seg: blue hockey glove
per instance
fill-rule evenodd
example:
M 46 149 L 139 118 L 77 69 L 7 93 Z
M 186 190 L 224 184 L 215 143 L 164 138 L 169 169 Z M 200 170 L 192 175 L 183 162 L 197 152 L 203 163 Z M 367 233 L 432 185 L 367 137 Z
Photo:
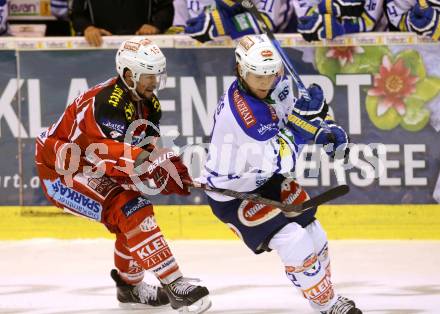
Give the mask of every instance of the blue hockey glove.
M 285 124 L 290 131 L 296 136 L 299 136 L 305 143 L 312 141 L 323 146 L 323 148 L 330 157 L 343 158 L 349 154 L 348 145 L 349 141 L 348 136 L 343 128 L 339 126 L 332 120 L 324 120 L 318 117 L 311 120 L 307 120 L 293 112 L 293 113 L 289 115 Z
M 328 155 L 333 158 L 345 158 L 349 153 L 348 145 L 349 143 L 349 139 L 347 134 L 343 128 L 332 121 L 325 120 L 324 122 L 319 118 L 315 118 L 313 122 L 317 122 L 321 123 L 321 127 L 315 136 L 315 143 L 323 146 L 323 148 Z
M 305 40 L 310 41 L 318 41 L 324 39 L 332 39 L 345 33 L 343 27 L 336 17 L 329 14 L 321 14 L 315 13 L 308 16 L 303 16 L 299 18 L 298 23 L 298 32 L 302 35 Z
M 219 36 L 229 35 L 233 40 L 248 34 L 259 34 L 263 32 L 258 22 L 250 13 L 246 12 L 236 13 L 239 9 L 224 9 L 223 7 L 219 7 L 212 10 L 206 10 L 196 17 L 188 20 L 185 29 L 185 33 L 189 34 L 191 37 L 201 42 L 209 41 Z M 264 21 L 269 28 L 273 30 L 274 28 L 274 24 L 267 14 L 263 13 L 262 12 Z
M 307 89 L 311 98 L 310 100 L 307 100 L 302 97 L 297 100 L 293 107 L 293 111 L 302 116 L 310 120 L 316 117 L 320 117 L 324 119 L 326 117 L 328 110 L 328 106 L 325 100 L 322 88 L 316 84 L 311 84 Z
M 329 14 L 333 15 L 337 17 L 360 17 L 364 10 L 365 0 L 322 0 L 318 5 L 318 9 L 319 13 L 324 14 Z
M 438 40 L 440 36 L 439 17 L 439 11 L 433 7 L 429 6 L 423 9 L 417 2 L 407 16 L 407 22 L 409 25 L 411 30 L 415 32 L 420 35 L 432 37 L 433 39 Z

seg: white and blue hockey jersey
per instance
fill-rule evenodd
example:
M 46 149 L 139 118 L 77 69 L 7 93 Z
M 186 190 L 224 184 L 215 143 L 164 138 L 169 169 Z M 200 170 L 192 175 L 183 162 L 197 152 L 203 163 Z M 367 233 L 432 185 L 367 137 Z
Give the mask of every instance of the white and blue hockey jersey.
M 386 27 L 386 23 L 383 17 L 383 12 L 384 0 L 365 0 L 364 11 L 360 17 L 354 18 L 348 18 L 342 17 L 340 18 L 350 20 L 352 25 L 347 30 L 346 28 L 346 33 L 378 31 L 384 30 Z M 317 11 L 317 5 L 324 0 L 298 0 L 294 1 L 295 9 L 298 18 L 312 13 Z
M 440 9 L 440 0 L 428 0 L 424 1 L 418 0 L 385 0 L 387 17 L 389 21 L 396 30 L 404 31 L 406 32 L 410 31 L 414 31 L 418 33 L 423 33 L 416 30 L 411 24 L 410 18 L 408 16 L 413 8 L 418 4 L 422 7 L 431 7 L 435 8 L 439 13 Z M 426 28 L 429 29 L 430 27 L 435 28 L 439 23 L 438 14 L 431 17 L 429 16 L 425 17 L 427 22 Z M 423 18 L 423 15 L 417 18 Z
M 293 94 L 291 82 L 285 78 L 278 82 L 270 97 L 273 103 L 257 99 L 250 95 L 242 88 L 237 80 L 233 83 L 221 98 L 214 114 L 214 125 L 212 131 L 208 157 L 200 180 L 213 187 L 229 189 L 241 192 L 246 192 L 254 190 L 262 185 L 275 173 L 290 173 L 294 168 L 299 145 L 305 142 L 296 134 L 292 134 L 285 126 L 286 118 L 296 100 Z M 207 194 L 216 201 L 227 201 L 233 198 L 213 193 Z
M 259 0 L 255 1 L 258 10 L 259 10 L 267 14 L 272 20 L 275 26 L 275 30 L 278 32 L 284 31 L 287 27 L 292 18 L 294 18 L 294 0 Z M 174 0 L 173 4 L 175 12 L 174 15 L 173 25 L 185 25 L 187 20 L 198 16 L 203 10 L 207 6 L 215 7 L 215 0 Z

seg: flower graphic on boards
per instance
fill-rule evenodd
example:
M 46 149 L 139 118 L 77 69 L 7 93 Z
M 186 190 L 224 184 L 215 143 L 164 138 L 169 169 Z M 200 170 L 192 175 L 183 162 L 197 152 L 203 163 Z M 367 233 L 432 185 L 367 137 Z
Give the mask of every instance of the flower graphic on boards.
M 395 55 L 387 54 L 383 55 L 381 64 L 377 72 L 373 76 L 373 85 L 367 92 L 365 103 L 368 115 L 372 123 L 378 128 L 384 130 L 391 130 L 395 128 L 399 125 L 406 130 L 414 132 L 420 131 L 428 124 L 430 116 L 430 111 L 426 108 L 426 104 L 436 96 L 440 90 L 440 78 L 431 76 L 427 76 L 426 69 L 422 58 L 416 50 L 405 50 Z
M 341 67 L 345 66 L 347 63 L 352 64 L 354 61 L 354 55 L 358 54 L 362 54 L 365 52 L 364 48 L 363 48 L 359 46 L 355 47 L 351 46 L 344 46 L 342 47 L 333 47 L 329 48 L 325 56 L 331 59 L 334 59 L 338 61 Z
M 406 112 L 406 106 L 403 99 L 414 93 L 416 89 L 416 83 L 419 77 L 411 75 L 410 68 L 406 67 L 402 58 L 397 59 L 396 63 L 392 63 L 389 56 L 385 55 L 383 58 L 383 62 L 379 69 L 379 73 L 374 76 L 374 87 L 368 90 L 368 95 L 379 97 L 377 108 L 377 115 L 381 116 L 393 106 L 401 116 L 404 116 Z

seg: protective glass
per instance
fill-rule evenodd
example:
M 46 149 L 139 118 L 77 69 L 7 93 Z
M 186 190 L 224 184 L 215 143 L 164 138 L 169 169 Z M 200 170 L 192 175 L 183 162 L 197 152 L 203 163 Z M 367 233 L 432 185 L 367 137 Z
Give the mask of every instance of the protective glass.
M 278 74 L 266 75 L 259 75 L 249 72 L 248 72 L 245 79 L 246 84 L 252 89 L 255 90 L 269 90 L 273 88 L 276 80 L 278 76 Z
M 141 74 L 140 78 L 137 85 L 141 84 L 144 86 L 151 87 L 156 91 L 158 91 L 165 88 L 166 86 L 167 74 L 168 73 L 165 72 L 158 74 Z

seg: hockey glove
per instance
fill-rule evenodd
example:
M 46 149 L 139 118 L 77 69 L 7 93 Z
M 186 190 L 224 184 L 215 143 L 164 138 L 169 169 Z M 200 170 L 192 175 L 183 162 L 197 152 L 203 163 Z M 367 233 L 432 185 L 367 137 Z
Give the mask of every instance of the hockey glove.
M 315 136 L 315 143 L 323 146 L 323 148 L 328 155 L 333 158 L 345 158 L 349 153 L 348 145 L 349 141 L 348 135 L 342 127 L 338 125 L 333 121 L 325 120 L 324 122 L 319 118 L 315 118 L 314 121 L 319 122 L 322 127 L 320 128 Z
M 140 174 L 140 180 L 152 179 L 158 189 L 161 189 L 161 194 L 170 194 L 189 195 L 190 193 L 188 187 L 183 184 L 184 181 L 191 182 L 192 180 L 188 173 L 188 169 L 182 162 L 179 156 L 169 149 L 161 148 L 155 148 L 152 152 L 147 155 L 146 159 L 140 161 L 138 160 L 135 162 L 136 170 L 134 170 Z
M 249 12 L 244 12 L 233 15 L 229 15 L 230 11 L 226 11 L 221 8 L 219 8 L 212 10 L 206 10 L 196 17 L 188 20 L 184 31 L 193 38 L 203 43 L 214 39 L 215 37 L 229 35 L 233 40 L 248 34 L 258 34 L 262 32 L 262 30 L 258 23 Z M 267 15 L 263 13 L 264 19 L 270 30 L 274 28 L 271 20 Z
M 365 0 L 322 0 L 318 5 L 318 9 L 319 13 L 324 14 L 330 14 L 337 17 L 359 17 L 364 12 L 364 8 Z
M 319 117 L 317 117 L 311 120 L 307 120 L 293 112 L 293 113 L 288 116 L 288 120 L 286 123 L 287 128 L 292 131 L 293 134 L 302 138 L 306 142 L 312 141 L 323 146 L 324 149 L 329 156 L 338 158 L 345 157 L 348 153 L 348 137 L 343 128 L 339 126 L 331 120 L 324 120 Z
M 439 11 L 434 8 L 430 6 L 423 9 L 417 2 L 407 16 L 407 23 L 410 29 L 420 35 L 431 37 L 436 40 L 440 39 Z
M 316 117 L 320 117 L 324 119 L 326 117 L 328 110 L 328 106 L 325 100 L 322 88 L 316 84 L 311 84 L 307 89 L 311 98 L 310 100 L 306 100 L 306 99 L 302 97 L 297 100 L 294 105 L 292 109 L 299 115 L 304 117 L 310 120 Z
M 314 14 L 307 16 L 300 17 L 298 21 L 298 32 L 302 35 L 305 40 L 309 41 L 318 41 L 324 39 L 332 39 L 345 33 L 343 27 L 336 17 L 329 14 L 322 14 L 314 13 Z

